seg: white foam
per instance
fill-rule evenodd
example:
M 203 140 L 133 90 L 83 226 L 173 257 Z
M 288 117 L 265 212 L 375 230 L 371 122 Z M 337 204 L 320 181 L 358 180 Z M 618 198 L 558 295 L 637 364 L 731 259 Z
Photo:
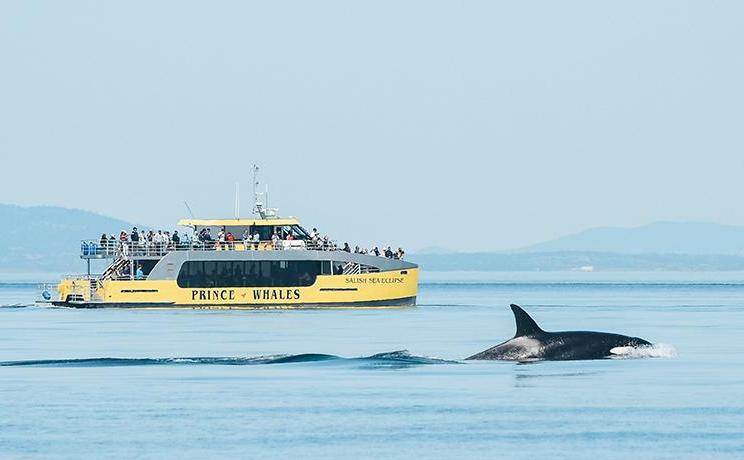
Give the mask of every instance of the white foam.
M 630 359 L 653 358 L 673 358 L 677 356 L 676 348 L 669 344 L 660 343 L 647 346 L 632 347 L 628 346 L 624 347 L 616 347 L 610 350 L 613 359 Z

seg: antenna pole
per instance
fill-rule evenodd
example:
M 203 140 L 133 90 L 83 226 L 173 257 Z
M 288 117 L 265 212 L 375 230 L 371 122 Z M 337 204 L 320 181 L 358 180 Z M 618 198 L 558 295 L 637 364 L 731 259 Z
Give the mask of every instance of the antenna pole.
M 260 205 L 258 189 L 257 188 L 259 183 L 258 180 L 258 173 L 259 167 L 255 164 L 251 165 L 253 176 L 253 187 L 254 203 L 254 207 L 253 214 L 259 214 L 260 210 L 259 205 Z
M 240 210 L 239 191 L 239 182 L 236 182 L 235 187 L 235 219 L 239 219 Z
M 192 219 L 195 218 L 193 213 L 190 207 L 186 201 L 184 201 L 184 205 L 185 205 Z

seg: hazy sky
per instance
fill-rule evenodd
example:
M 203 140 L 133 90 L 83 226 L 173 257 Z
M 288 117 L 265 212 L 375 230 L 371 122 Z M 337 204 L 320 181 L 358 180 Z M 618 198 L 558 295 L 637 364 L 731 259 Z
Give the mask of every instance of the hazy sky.
M 658 220 L 689 220 L 744 224 L 744 2 L 694 1 L 559 2 L 555 1 L 412 1 L 148 2 L 7 1 L 0 3 L 0 151 L 3 157 L 0 202 L 28 205 L 48 204 L 87 209 L 141 223 L 169 226 L 185 214 L 184 199 L 200 217 L 232 217 L 235 181 L 241 181 L 243 214 L 249 214 L 250 164 L 257 161 L 271 190 L 271 204 L 342 241 L 403 245 L 410 250 L 433 245 L 470 250 L 513 248 L 594 226 L 642 224 Z

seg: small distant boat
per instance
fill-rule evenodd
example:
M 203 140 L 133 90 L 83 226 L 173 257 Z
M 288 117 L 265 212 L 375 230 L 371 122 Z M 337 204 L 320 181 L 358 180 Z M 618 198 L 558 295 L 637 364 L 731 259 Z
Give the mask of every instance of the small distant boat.
M 583 266 L 579 267 L 579 271 L 584 272 L 592 272 L 594 271 L 594 267 L 590 265 L 586 265 L 588 266 Z
M 293 218 L 279 218 L 274 210 L 264 208 L 255 191 L 256 199 L 254 210 L 255 218 L 202 220 L 190 218 L 179 221 L 178 225 L 192 229 L 195 235 L 208 228 L 213 236 L 220 231 L 240 235 L 246 234 L 258 237 L 249 241 L 197 241 L 187 244 L 111 241 L 103 247 L 93 240 L 81 243 L 81 258 L 88 262 L 88 274 L 64 278 L 57 287 L 58 296 L 51 299 L 52 305 L 81 308 L 166 308 L 170 307 L 219 309 L 248 308 L 406 307 L 415 305 L 417 293 L 419 268 L 416 264 L 393 258 L 343 251 L 330 242 L 317 241 Z M 91 259 L 111 259 L 110 266 L 100 275 L 90 275 Z

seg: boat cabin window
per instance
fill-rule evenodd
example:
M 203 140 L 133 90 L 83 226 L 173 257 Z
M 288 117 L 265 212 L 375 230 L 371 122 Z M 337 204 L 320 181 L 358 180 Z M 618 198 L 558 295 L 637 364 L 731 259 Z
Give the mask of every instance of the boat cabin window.
M 303 240 L 309 240 L 310 238 L 309 234 L 305 229 L 298 225 L 285 226 L 263 225 L 253 225 L 249 227 L 227 227 L 227 230 L 232 232 L 235 235 L 236 239 L 240 239 L 247 228 L 251 235 L 258 233 L 260 241 L 270 241 L 274 232 L 276 232 L 283 241 L 290 232 L 294 239 Z M 220 227 L 210 228 L 213 238 L 216 238 L 216 236 L 220 230 Z
M 276 227 L 278 235 L 284 240 L 290 233 L 294 239 L 299 240 L 310 240 L 310 235 L 305 229 L 298 225 L 292 225 L 290 226 L 286 226 Z
M 183 263 L 177 279 L 178 286 L 184 288 L 252 287 L 299 287 L 312 285 L 321 271 L 321 261 L 188 261 Z

